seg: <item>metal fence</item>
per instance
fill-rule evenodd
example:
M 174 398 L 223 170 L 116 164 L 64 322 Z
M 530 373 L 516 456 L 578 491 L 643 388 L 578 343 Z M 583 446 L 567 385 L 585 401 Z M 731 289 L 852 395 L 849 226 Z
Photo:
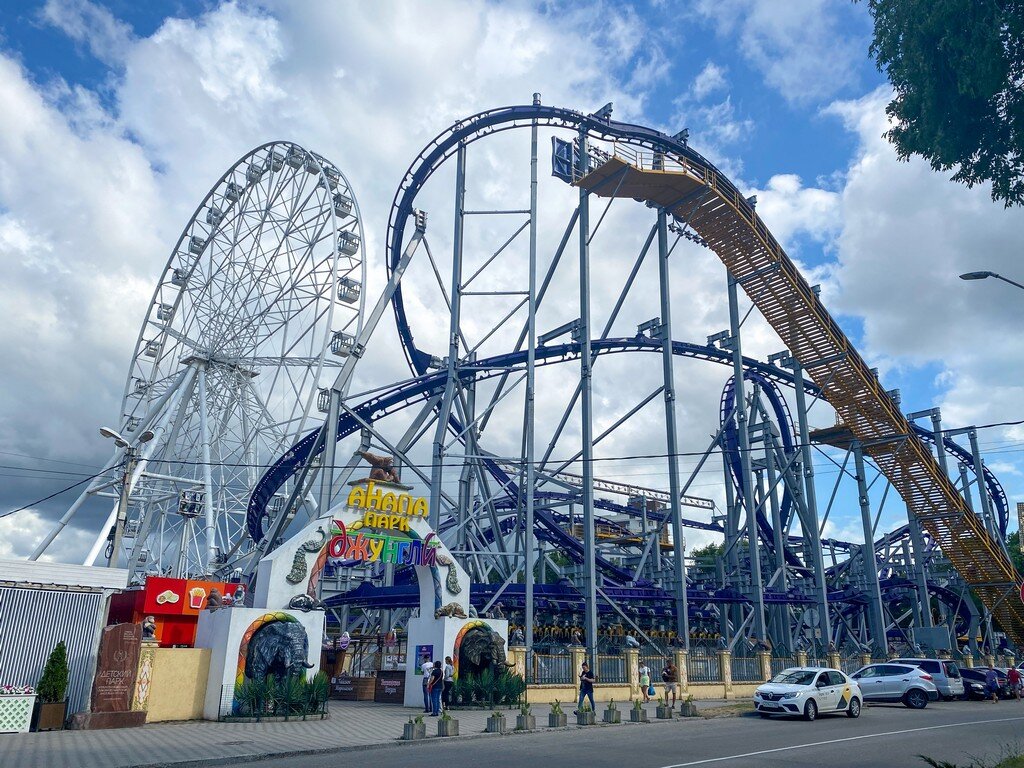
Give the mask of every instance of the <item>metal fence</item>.
M 770 661 L 771 667 L 771 672 L 773 677 L 781 672 L 785 669 L 796 666 L 795 659 L 791 657 L 772 657 Z
M 731 661 L 731 677 L 734 682 L 759 682 L 763 681 L 763 676 L 761 671 L 760 658 L 733 658 Z
M 571 665 L 571 656 L 566 654 L 554 655 L 548 655 L 533 653 L 533 682 L 540 684 L 561 684 L 574 682 L 574 675 Z
M 829 667 L 828 658 L 818 658 L 809 656 L 807 660 L 807 665 L 813 667 Z
M 841 658 L 840 669 L 845 673 L 849 675 L 856 671 L 862 667 L 861 661 L 859 656 L 852 657 Z
M 718 655 L 712 656 L 690 656 L 687 660 L 688 681 L 692 682 L 721 682 L 721 671 Z
M 668 665 L 669 657 L 657 655 L 648 655 L 646 656 L 640 656 L 639 662 L 640 666 L 646 665 L 651 671 L 652 682 L 660 681 L 661 677 L 661 671 Z
M 625 658 L 621 656 L 597 655 L 597 679 L 599 683 L 623 683 L 627 682 Z

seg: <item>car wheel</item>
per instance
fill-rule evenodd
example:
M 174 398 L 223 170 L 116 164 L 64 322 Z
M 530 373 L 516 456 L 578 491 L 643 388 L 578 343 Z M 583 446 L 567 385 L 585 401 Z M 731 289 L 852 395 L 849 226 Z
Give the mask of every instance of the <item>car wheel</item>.
M 911 689 L 904 694 L 903 702 L 906 707 L 913 709 L 924 709 L 928 703 L 928 698 L 926 694 L 919 689 Z
M 804 719 L 808 721 L 814 721 L 816 718 L 818 713 L 818 709 L 815 701 L 812 699 L 806 703 L 803 714 Z
M 861 713 L 861 703 L 859 699 L 855 697 L 853 697 L 846 712 L 847 716 L 854 719 L 859 717 Z

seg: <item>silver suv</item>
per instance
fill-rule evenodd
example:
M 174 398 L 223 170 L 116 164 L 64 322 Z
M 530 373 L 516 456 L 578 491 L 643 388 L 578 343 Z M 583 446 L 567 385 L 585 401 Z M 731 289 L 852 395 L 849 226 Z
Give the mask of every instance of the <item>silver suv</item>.
M 920 668 L 909 664 L 885 663 L 866 665 L 850 676 L 860 684 L 865 702 L 901 702 L 910 709 L 924 709 L 929 702 L 939 699 L 939 693 L 931 675 Z
M 922 658 L 896 658 L 890 663 L 907 664 L 919 667 L 932 677 L 941 698 L 947 701 L 962 697 L 964 693 L 964 684 L 957 665 L 954 661 Z

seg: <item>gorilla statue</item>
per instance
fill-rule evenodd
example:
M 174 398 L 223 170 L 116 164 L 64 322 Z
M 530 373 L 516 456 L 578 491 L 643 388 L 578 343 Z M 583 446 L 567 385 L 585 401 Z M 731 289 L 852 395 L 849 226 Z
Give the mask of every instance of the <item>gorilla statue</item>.
M 305 628 L 299 622 L 274 621 L 263 626 L 255 632 L 249 643 L 246 657 L 245 676 L 256 681 L 262 681 L 272 674 L 280 682 L 290 676 L 305 675 L 305 670 L 315 666 L 306 661 L 308 654 L 308 640 Z
M 485 669 L 491 668 L 495 675 L 500 675 L 515 665 L 507 661 L 506 656 L 504 639 L 496 632 L 488 626 L 480 626 L 469 629 L 463 638 L 459 650 L 459 665 L 460 675 L 477 676 Z

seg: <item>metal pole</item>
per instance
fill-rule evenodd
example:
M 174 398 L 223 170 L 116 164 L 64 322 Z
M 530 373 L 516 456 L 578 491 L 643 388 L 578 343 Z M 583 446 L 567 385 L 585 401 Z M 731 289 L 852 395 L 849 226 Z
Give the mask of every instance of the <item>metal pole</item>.
M 807 409 L 802 366 L 796 358 L 791 356 L 791 366 L 794 376 L 795 394 L 801 449 L 801 458 L 805 506 L 804 537 L 808 541 L 814 574 L 814 594 L 820 619 L 818 623 L 824 646 L 831 641 L 831 626 L 817 506 L 813 464 L 807 416 Z
M 208 418 L 208 409 L 205 364 L 198 371 L 198 391 L 202 458 L 203 462 L 205 538 L 206 540 L 206 559 L 204 572 L 208 575 L 212 573 L 216 553 L 215 536 L 216 524 L 214 510 L 211 452 L 211 439 Z
M 451 290 L 450 300 L 451 304 L 447 369 L 447 378 L 435 432 L 432 455 L 430 518 L 431 527 L 436 530 L 440 523 L 441 489 L 443 474 L 443 462 L 444 440 L 454 397 L 459 349 L 459 340 L 465 197 L 466 148 L 464 143 L 460 143 L 457 153 L 456 166 L 455 212 Z
M 523 536 L 525 559 L 525 602 L 526 682 L 533 682 L 534 602 L 534 524 L 535 502 L 534 498 L 535 478 L 535 377 L 537 252 L 538 122 L 533 120 L 531 130 L 531 162 L 529 252 L 528 323 L 526 383 L 525 400 L 525 457 L 526 461 L 525 484 L 525 522 Z M 534 106 L 540 106 L 540 93 L 533 93 Z
M 119 566 L 119 555 L 127 514 L 133 473 L 136 461 L 136 456 L 134 447 L 130 445 L 125 448 L 125 461 L 121 492 L 119 497 L 111 548 L 111 553 L 108 559 L 108 567 L 115 568 Z
M 862 563 L 868 596 L 868 625 L 871 637 L 878 648 L 884 651 L 888 646 L 885 630 L 886 626 L 883 613 L 877 569 L 874 554 L 873 527 L 862 446 L 859 441 L 854 441 L 850 447 L 854 455 L 859 504 L 861 513 L 864 542 L 862 552 Z
M 581 187 L 579 194 L 579 263 L 580 319 L 579 332 L 580 354 L 582 457 L 582 489 L 585 590 L 585 640 L 588 659 L 592 668 L 596 669 L 597 613 L 596 568 L 595 562 L 596 548 L 594 521 L 592 391 L 592 360 L 590 336 L 589 196 L 587 190 Z M 587 136 L 585 128 L 579 130 L 579 165 L 578 172 L 580 177 L 587 174 Z
M 739 316 L 737 282 L 730 272 L 728 276 L 728 291 L 730 326 L 730 343 L 733 359 L 736 419 L 740 446 L 743 492 L 742 497 L 743 505 L 746 509 L 748 545 L 750 565 L 750 597 L 754 614 L 754 631 L 757 639 L 764 642 L 766 635 L 765 610 L 760 559 L 758 528 L 756 518 L 756 500 L 754 496 L 754 485 L 751 467 L 750 438 L 748 430 Z
M 989 496 L 984 477 L 984 466 L 978 442 L 976 429 L 972 427 L 968 431 L 968 436 L 972 452 L 977 489 L 979 497 L 983 521 L 988 532 L 997 540 L 1001 540 L 998 530 L 998 525 L 994 519 Z
M 659 331 L 662 344 L 663 378 L 670 502 L 670 511 L 672 522 L 674 574 L 673 585 L 677 637 L 682 638 L 685 650 L 689 650 L 688 598 L 685 562 L 685 542 L 682 525 L 679 480 L 677 429 L 675 407 L 674 375 L 672 341 L 670 279 L 668 260 L 669 256 L 666 210 L 659 209 L 657 218 L 658 238 L 661 325 Z

